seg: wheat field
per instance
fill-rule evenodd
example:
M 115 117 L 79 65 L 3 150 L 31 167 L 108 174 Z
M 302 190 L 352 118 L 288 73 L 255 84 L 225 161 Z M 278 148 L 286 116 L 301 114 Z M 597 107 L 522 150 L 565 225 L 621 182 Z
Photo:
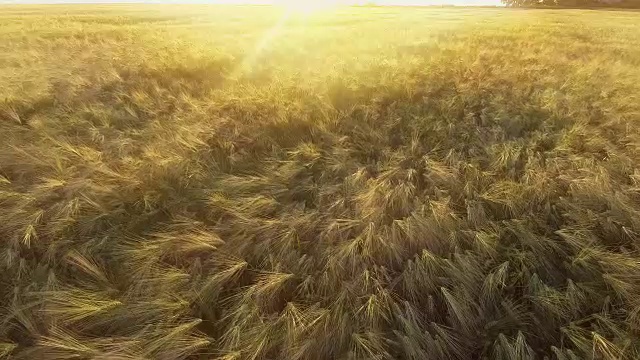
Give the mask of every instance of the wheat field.
M 0 359 L 160 359 L 276 360 L 383 359 L 609 360 L 640 359 L 640 12 L 625 11 L 356 7 L 307 14 L 270 7 L 150 5 L 63 5 L 0 7 Z

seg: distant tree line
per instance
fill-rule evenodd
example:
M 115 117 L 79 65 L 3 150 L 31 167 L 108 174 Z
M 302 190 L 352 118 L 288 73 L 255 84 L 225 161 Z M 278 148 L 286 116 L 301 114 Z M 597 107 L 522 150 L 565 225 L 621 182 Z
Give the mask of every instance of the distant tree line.
M 570 7 L 615 7 L 636 8 L 640 8 L 640 0 L 502 0 L 506 5 L 518 7 L 519 6 L 547 6 Z

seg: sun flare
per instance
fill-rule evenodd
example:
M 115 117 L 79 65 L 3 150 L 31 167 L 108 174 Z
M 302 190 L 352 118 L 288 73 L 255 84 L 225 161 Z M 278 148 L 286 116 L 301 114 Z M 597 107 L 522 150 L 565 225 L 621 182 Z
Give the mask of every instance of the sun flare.
M 326 11 L 342 6 L 352 5 L 354 2 L 343 0 L 323 1 L 301 0 L 281 0 L 276 2 L 281 6 L 294 13 L 304 14 L 308 15 L 322 11 Z

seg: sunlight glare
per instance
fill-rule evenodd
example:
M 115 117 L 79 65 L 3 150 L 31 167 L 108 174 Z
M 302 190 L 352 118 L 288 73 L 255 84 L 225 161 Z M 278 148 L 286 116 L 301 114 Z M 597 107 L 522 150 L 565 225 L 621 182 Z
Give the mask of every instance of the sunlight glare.
M 282 6 L 292 13 L 296 13 L 305 15 L 309 15 L 315 13 L 332 9 L 341 6 L 346 6 L 353 3 L 352 2 L 336 0 L 319 1 L 307 0 L 280 0 L 276 3 L 281 6 Z

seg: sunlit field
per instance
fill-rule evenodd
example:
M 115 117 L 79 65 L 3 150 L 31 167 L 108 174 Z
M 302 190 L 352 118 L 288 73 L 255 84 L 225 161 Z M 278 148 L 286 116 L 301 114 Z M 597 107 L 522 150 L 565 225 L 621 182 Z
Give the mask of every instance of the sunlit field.
M 140 359 L 297 360 L 364 359 L 632 360 L 640 358 L 640 12 L 625 11 L 362 7 L 309 9 L 244 6 L 79 5 L 75 6 L 0 6 L 0 357 L 15 359 Z

